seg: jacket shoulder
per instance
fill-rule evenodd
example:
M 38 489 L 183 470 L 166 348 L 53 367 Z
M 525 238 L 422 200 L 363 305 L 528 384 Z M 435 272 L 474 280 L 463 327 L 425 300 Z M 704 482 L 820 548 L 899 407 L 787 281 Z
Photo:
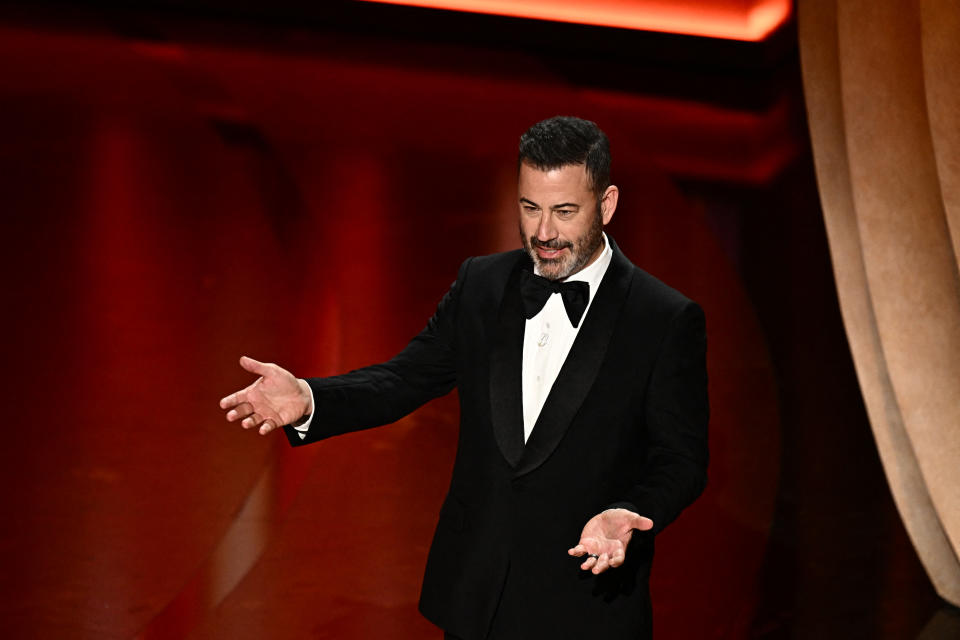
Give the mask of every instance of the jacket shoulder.
M 504 252 L 472 257 L 465 262 L 465 266 L 468 266 L 471 277 L 478 277 L 482 279 L 506 279 L 517 265 L 527 257 L 526 251 L 520 249 Z
M 514 269 L 524 260 L 528 259 L 526 253 L 521 249 L 511 251 L 468 258 L 460 268 L 458 280 L 464 291 L 476 291 L 478 287 L 488 290 L 501 290 L 505 285 Z
M 671 317 L 678 315 L 688 308 L 693 307 L 699 310 L 699 305 L 683 293 L 642 269 L 631 264 L 633 280 L 630 297 L 632 302 L 649 310 Z

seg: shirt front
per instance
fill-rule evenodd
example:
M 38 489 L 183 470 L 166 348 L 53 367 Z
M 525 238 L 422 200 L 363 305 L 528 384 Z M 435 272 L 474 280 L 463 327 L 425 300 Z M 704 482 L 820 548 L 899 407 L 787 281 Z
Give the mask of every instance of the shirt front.
M 539 313 L 526 321 L 524 334 L 522 368 L 522 398 L 524 425 L 524 442 L 529 439 L 543 406 L 579 331 L 585 321 L 598 287 L 612 259 L 612 250 L 605 234 L 603 234 L 604 250 L 595 261 L 580 271 L 566 278 L 564 282 L 581 281 L 589 284 L 589 297 L 587 307 L 577 327 L 573 327 L 566 313 L 561 295 L 553 293 Z

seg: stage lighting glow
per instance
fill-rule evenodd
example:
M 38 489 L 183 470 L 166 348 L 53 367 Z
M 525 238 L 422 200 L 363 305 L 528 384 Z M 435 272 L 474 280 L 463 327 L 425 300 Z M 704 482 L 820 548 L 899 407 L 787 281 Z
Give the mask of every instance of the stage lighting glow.
M 523 0 L 360 0 L 364 1 L 546 20 L 747 41 L 760 41 L 765 39 L 789 18 L 792 8 L 790 0 Z

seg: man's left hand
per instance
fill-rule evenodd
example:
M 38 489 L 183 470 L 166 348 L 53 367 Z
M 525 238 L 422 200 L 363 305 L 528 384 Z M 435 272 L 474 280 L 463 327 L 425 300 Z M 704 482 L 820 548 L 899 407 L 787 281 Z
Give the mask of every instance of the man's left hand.
M 618 508 L 606 510 L 590 519 L 583 529 L 579 543 L 568 551 L 568 555 L 581 557 L 585 555 L 590 555 L 581 565 L 582 570 L 591 570 L 593 574 L 599 574 L 611 567 L 618 567 L 624 562 L 626 549 L 634 530 L 650 530 L 653 526 L 653 521 L 626 509 Z

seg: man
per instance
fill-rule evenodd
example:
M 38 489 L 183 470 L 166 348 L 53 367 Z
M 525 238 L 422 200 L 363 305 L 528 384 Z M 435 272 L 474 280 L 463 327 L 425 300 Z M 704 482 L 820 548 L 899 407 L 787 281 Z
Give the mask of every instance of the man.
M 451 637 L 465 640 L 563 638 L 635 639 L 652 637 L 648 583 L 655 535 L 700 494 L 706 482 L 708 413 L 704 318 L 699 306 L 631 264 L 602 230 L 616 211 L 619 190 L 610 184 L 608 139 L 594 123 L 570 117 L 556 117 L 536 124 L 521 137 L 518 166 L 519 224 L 524 250 L 467 259 L 425 329 L 390 361 L 331 378 L 298 379 L 279 367 L 242 357 L 240 365 L 261 377 L 250 386 L 220 401 L 229 419 L 266 434 L 282 425 L 294 447 L 346 432 L 394 422 L 432 398 L 458 387 L 461 415 L 458 448 L 450 484 L 427 561 L 419 609 Z

